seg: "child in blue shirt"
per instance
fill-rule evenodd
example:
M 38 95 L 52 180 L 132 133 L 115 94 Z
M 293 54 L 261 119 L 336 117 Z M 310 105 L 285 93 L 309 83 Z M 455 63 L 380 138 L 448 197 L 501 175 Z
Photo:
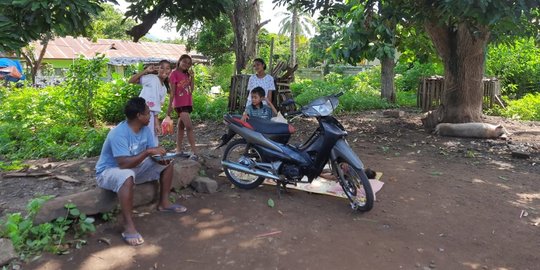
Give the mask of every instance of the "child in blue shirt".
M 275 115 L 277 115 L 277 111 L 273 105 L 272 102 L 268 101 L 264 105 L 263 101 L 266 100 L 264 88 L 260 87 L 255 87 L 251 92 L 251 98 L 252 104 L 247 106 L 245 112 L 243 113 L 242 120 L 245 121 L 251 117 L 256 117 L 265 119 L 270 120 Z

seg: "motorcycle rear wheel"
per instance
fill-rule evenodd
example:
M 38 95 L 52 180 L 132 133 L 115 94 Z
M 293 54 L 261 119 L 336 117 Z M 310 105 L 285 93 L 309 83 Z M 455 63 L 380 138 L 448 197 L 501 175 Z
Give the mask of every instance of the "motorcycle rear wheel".
M 372 209 L 374 200 L 374 196 L 371 185 L 367 176 L 363 170 L 355 168 L 349 164 L 345 161 L 341 161 L 336 164 L 337 165 L 336 169 L 343 189 L 349 200 L 352 208 L 361 212 L 366 212 Z M 363 197 L 361 193 L 359 197 L 357 192 L 362 192 L 364 196 Z
M 239 163 L 248 161 L 258 162 L 262 162 L 262 157 L 257 151 L 257 150 L 251 147 L 246 151 L 246 147 L 248 146 L 246 141 L 243 139 L 238 139 L 229 143 L 226 148 L 222 160 L 225 161 Z M 242 189 L 252 189 L 257 187 L 262 184 L 265 179 L 264 177 L 260 176 L 253 175 L 230 169 L 224 167 L 224 171 L 229 181 L 233 183 L 236 186 Z M 245 154 L 246 152 L 248 153 L 247 157 Z

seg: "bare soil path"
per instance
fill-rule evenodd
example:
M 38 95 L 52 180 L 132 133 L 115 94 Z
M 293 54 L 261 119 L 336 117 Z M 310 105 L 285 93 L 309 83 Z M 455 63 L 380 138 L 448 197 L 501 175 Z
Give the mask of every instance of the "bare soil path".
M 204 153 L 208 174 L 220 183 L 220 192 L 210 195 L 193 194 L 184 190 L 177 198 L 190 209 L 187 214 L 179 215 L 140 211 L 135 221 L 146 242 L 142 247 L 130 247 L 124 244 L 119 235 L 121 226 L 111 222 L 100 225 L 97 232 L 88 239 L 88 245 L 63 256 L 45 254 L 41 259 L 24 266 L 25 269 L 353 269 L 537 269 L 540 264 L 540 137 L 531 131 L 540 130 L 540 123 L 526 123 L 490 118 L 486 121 L 495 123 L 503 121 L 510 132 L 516 132 L 509 141 L 442 138 L 429 135 L 421 130 L 419 115 L 412 113 L 403 119 L 384 119 L 379 111 L 339 117 L 350 131 L 349 142 L 368 166 L 383 173 L 384 188 L 378 193 L 374 209 L 367 213 L 356 213 L 351 211 L 346 200 L 291 190 L 279 200 L 273 187 L 263 187 L 249 191 L 233 189 L 225 178 L 218 177 L 220 150 L 212 150 L 223 130 L 220 123 L 201 123 L 198 128 L 198 142 L 209 149 Z M 312 122 L 302 120 L 295 124 L 300 131 L 295 140 L 303 139 L 314 127 Z M 525 160 L 512 158 L 510 152 L 516 149 L 527 150 L 532 156 Z M 269 197 L 275 201 L 275 209 L 266 205 Z M 100 237 L 110 239 L 111 245 L 99 241 Z

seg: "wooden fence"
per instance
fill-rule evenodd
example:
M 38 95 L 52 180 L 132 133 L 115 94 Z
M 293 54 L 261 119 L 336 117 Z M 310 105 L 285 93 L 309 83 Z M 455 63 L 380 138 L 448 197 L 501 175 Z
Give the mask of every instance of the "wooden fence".
M 231 86 L 229 95 L 229 99 L 228 108 L 229 112 L 243 112 L 247 101 L 247 98 L 249 94 L 247 90 L 248 82 L 251 75 L 242 74 L 240 75 L 236 75 L 231 78 Z
M 269 74 L 274 78 L 276 89 L 272 97 L 272 103 L 283 113 L 295 110 L 294 106 L 289 106 L 285 108 L 280 107 L 281 103 L 286 100 L 292 98 L 292 93 L 290 89 L 290 84 L 294 79 L 294 75 L 298 65 L 294 67 L 288 67 L 287 63 L 281 62 L 274 67 L 272 69 Z M 236 75 L 231 78 L 231 84 L 228 107 L 229 112 L 244 112 L 246 103 L 249 93 L 247 88 L 250 75 Z
M 417 93 L 417 106 L 423 110 L 424 112 L 432 110 L 438 107 L 441 103 L 442 94 L 444 93 L 444 77 L 440 76 L 434 76 L 422 79 L 419 85 Z M 483 78 L 484 87 L 483 100 L 484 107 L 493 107 L 493 104 L 496 103 L 503 107 L 505 106 L 500 98 L 500 81 L 496 78 Z

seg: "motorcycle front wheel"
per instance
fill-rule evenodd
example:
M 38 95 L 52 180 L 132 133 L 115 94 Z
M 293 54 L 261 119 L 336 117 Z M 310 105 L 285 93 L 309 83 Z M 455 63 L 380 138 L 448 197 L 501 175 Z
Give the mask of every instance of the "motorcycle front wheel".
M 367 176 L 363 170 L 355 168 L 345 161 L 340 161 L 335 164 L 339 180 L 345 193 L 349 200 L 352 208 L 361 212 L 366 212 L 372 209 L 374 200 L 374 196 L 371 185 Z
M 239 139 L 233 141 L 229 143 L 224 152 L 223 159 L 221 160 L 235 163 L 239 163 L 245 166 L 249 166 L 257 162 L 262 162 L 262 158 L 256 149 L 251 147 L 247 148 L 248 146 L 247 142 L 243 139 Z M 242 189 L 252 189 L 257 187 L 262 184 L 265 179 L 264 177 L 254 175 L 242 172 L 227 168 L 223 168 L 225 173 L 230 182 L 231 182 L 236 186 Z

